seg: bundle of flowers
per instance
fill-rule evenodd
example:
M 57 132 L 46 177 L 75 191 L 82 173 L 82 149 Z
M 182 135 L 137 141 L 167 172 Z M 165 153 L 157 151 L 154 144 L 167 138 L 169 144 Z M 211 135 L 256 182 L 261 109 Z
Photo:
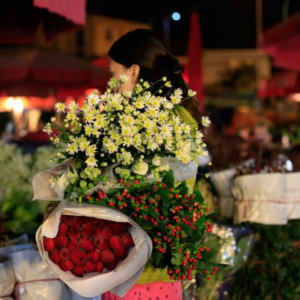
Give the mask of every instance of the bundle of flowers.
M 58 265 L 61 270 L 65 271 L 69 271 L 76 276 L 81 277 L 86 274 L 95 272 L 102 273 L 104 269 L 113 270 L 116 266 L 118 262 L 124 260 L 127 256 L 129 247 L 135 246 L 130 234 L 128 233 L 126 225 L 120 223 L 94 218 L 90 218 L 79 216 L 61 215 L 57 236 L 53 238 L 44 237 L 43 242 L 45 251 L 47 251 L 50 259 L 54 264 Z
M 60 165 L 53 169 L 36 175 L 33 181 L 35 192 L 35 199 L 71 200 L 71 207 L 78 206 L 78 210 L 84 205 L 95 211 L 91 216 L 101 219 L 101 213 L 104 209 L 111 214 L 110 221 L 114 220 L 113 215 L 123 216 L 131 222 L 136 230 L 140 229 L 150 237 L 154 245 L 151 260 L 155 268 L 167 268 L 171 279 L 192 279 L 192 275 L 198 270 L 202 270 L 209 280 L 219 268 L 209 263 L 212 256 L 212 250 L 205 246 L 205 234 L 213 229 L 207 213 L 209 209 L 203 202 L 203 198 L 199 189 L 189 195 L 185 180 L 195 176 L 197 172 L 197 157 L 207 155 L 201 131 L 180 120 L 176 113 L 180 103 L 187 99 L 182 99 L 182 91 L 178 88 L 172 93 L 161 96 L 161 86 L 171 87 L 171 83 L 164 78 L 152 84 L 141 80 L 133 92 L 122 91 L 121 86 L 128 78 L 121 75 L 120 80 L 110 79 L 109 87 L 102 96 L 96 91 L 88 97 L 81 108 L 73 101 L 66 107 L 64 103 L 58 103 L 56 107 L 58 112 L 66 113 L 63 127 L 58 126 L 53 118 L 51 123 L 47 124 L 44 130 L 50 134 L 54 128 L 60 135 L 50 137 L 60 149 L 55 158 Z M 50 226 L 46 237 L 54 238 L 59 230 L 52 232 Z M 202 126 L 209 126 L 210 122 L 207 117 L 202 117 Z M 155 93 L 151 93 L 147 90 L 161 84 Z M 137 240 L 132 236 L 135 245 L 134 250 L 138 252 Z M 38 240 L 43 232 L 42 227 L 37 235 Z M 195 92 L 189 90 L 189 97 L 194 96 Z M 64 214 L 64 209 L 59 209 L 60 214 Z M 92 234 L 91 241 L 96 237 Z M 130 257 L 131 249 L 126 260 Z M 85 215 L 83 209 L 80 214 Z M 72 215 L 71 211 L 66 213 Z

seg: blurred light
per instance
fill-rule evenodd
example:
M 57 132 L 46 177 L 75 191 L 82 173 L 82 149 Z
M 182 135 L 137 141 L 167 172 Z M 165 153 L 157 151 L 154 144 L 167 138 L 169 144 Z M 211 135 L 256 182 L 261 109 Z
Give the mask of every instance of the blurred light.
M 8 97 L 5 103 L 5 109 L 9 111 L 13 110 L 16 113 L 22 113 L 24 108 L 24 102 L 22 98 L 20 98 Z
M 5 103 L 5 109 L 9 111 L 13 109 L 14 102 L 14 98 L 12 97 L 8 97 Z
M 179 21 L 181 18 L 181 16 L 178 12 L 174 12 L 172 15 L 172 19 L 175 21 Z
M 300 102 L 300 93 L 293 93 L 295 94 L 290 94 L 288 97 L 289 100 L 294 100 L 292 101 Z

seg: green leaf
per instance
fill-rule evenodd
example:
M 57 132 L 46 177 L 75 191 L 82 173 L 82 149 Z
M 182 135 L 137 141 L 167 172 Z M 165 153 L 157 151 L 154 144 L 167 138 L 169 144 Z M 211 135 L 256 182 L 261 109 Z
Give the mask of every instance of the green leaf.
M 163 205 L 163 206 L 160 207 L 160 209 L 161 209 L 164 216 L 165 217 L 169 216 L 168 215 L 168 207 L 167 207 Z
M 169 193 L 170 195 L 169 190 L 168 188 L 161 188 L 158 190 L 158 194 L 163 197 L 169 197 Z
M 198 228 L 198 230 L 201 230 L 204 226 L 205 221 L 205 217 L 203 216 L 200 217 L 200 218 L 196 220 L 196 223 L 195 223 Z
M 161 252 L 157 251 L 153 251 L 152 256 L 152 263 L 154 267 L 159 268 L 164 257 L 164 256 Z
M 164 206 L 169 207 L 171 205 L 172 201 L 172 199 L 171 198 L 163 197 L 162 200 Z
M 201 204 L 205 203 L 204 202 L 204 199 L 199 189 L 196 189 L 194 192 L 195 196 L 194 200 L 195 198 L 195 202 L 196 201 Z
M 211 213 L 205 216 L 205 218 L 206 220 L 213 219 L 217 214 L 218 213 L 215 212 Z
M 170 170 L 170 171 L 167 172 L 164 176 L 162 180 L 163 183 L 167 184 L 168 187 L 174 187 L 174 183 L 175 181 L 173 173 L 174 172 Z
M 155 218 L 159 217 L 159 214 L 156 212 L 154 210 L 152 206 L 148 206 L 147 212 L 153 217 Z
M 180 266 L 182 264 L 182 260 L 184 257 L 184 253 L 177 253 L 179 252 L 175 253 L 176 254 L 172 256 L 171 262 L 173 265 Z

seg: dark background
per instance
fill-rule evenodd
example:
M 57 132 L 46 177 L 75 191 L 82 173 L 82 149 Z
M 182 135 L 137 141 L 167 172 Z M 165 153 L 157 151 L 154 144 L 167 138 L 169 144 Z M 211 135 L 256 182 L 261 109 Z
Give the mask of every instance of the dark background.
M 196 7 L 199 12 L 202 32 L 203 49 L 237 48 L 256 48 L 256 29 L 255 0 L 160 0 L 147 1 L 139 0 L 120 1 L 106 0 L 87 0 L 87 9 L 88 13 L 92 13 L 132 20 L 150 23 L 154 31 L 162 38 L 164 34 L 163 27 L 163 19 L 175 11 L 181 13 L 181 21 L 171 21 L 171 32 L 170 36 L 171 42 L 171 50 L 177 55 L 182 55 L 186 54 L 187 48 L 189 25 L 189 17 L 192 9 Z M 300 0 L 263 0 L 263 28 L 264 30 L 282 21 L 282 7 L 284 2 L 289 1 L 289 16 L 300 10 Z

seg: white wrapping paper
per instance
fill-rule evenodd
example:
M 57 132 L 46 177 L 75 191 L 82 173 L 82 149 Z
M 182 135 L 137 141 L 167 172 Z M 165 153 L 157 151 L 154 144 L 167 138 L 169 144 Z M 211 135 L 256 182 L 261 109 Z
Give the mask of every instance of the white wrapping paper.
M 234 223 L 248 222 L 252 222 L 270 225 L 283 225 L 287 224 L 288 220 L 300 218 L 300 172 L 294 173 L 275 173 L 261 174 L 245 175 L 237 177 L 233 182 L 232 191 L 236 201 L 234 216 Z
M 78 203 L 66 201 L 62 201 L 59 205 L 39 228 L 36 234 L 36 240 L 41 255 L 45 261 L 61 280 L 77 293 L 85 297 L 94 297 L 104 293 L 110 291 L 119 296 L 123 297 L 135 283 L 138 279 L 152 253 L 152 241 L 144 231 L 137 224 L 124 214 L 112 209 L 84 203 Z M 83 216 L 91 217 L 119 222 L 130 222 L 133 226 L 129 229 L 135 244 L 129 252 L 128 256 L 124 261 L 120 262 L 114 270 L 106 273 L 98 274 L 88 274 L 81 278 L 75 276 L 69 272 L 64 272 L 48 258 L 48 253 L 44 251 L 43 242 L 43 236 L 51 238 L 55 237 L 57 233 L 59 224 L 59 219 L 62 213 L 70 215 Z
M 41 258 L 38 250 L 25 250 L 19 252 L 13 253 L 9 256 L 13 265 L 16 281 L 20 284 L 16 285 L 17 300 L 24 300 L 71 300 L 69 292 L 64 284 L 51 270 L 48 266 Z
M 234 216 L 234 222 L 235 224 L 243 222 L 251 222 L 272 225 L 272 224 L 285 225 L 288 219 L 287 216 L 285 199 L 285 185 L 284 174 L 278 173 L 270 173 L 266 174 L 261 174 L 245 175 L 237 177 L 233 182 L 232 188 L 232 192 L 236 200 Z
M 7 296 L 12 294 L 14 289 L 15 282 L 15 278 L 12 265 L 10 261 L 6 261 L 1 263 L 0 264 L 0 300 L 12 300 L 13 298 Z
M 231 191 L 231 189 L 234 173 L 235 175 L 236 170 L 235 168 L 231 168 L 223 171 L 210 173 L 210 177 L 219 195 L 219 212 L 221 216 L 228 218 L 233 218 L 234 201 L 235 201 Z

